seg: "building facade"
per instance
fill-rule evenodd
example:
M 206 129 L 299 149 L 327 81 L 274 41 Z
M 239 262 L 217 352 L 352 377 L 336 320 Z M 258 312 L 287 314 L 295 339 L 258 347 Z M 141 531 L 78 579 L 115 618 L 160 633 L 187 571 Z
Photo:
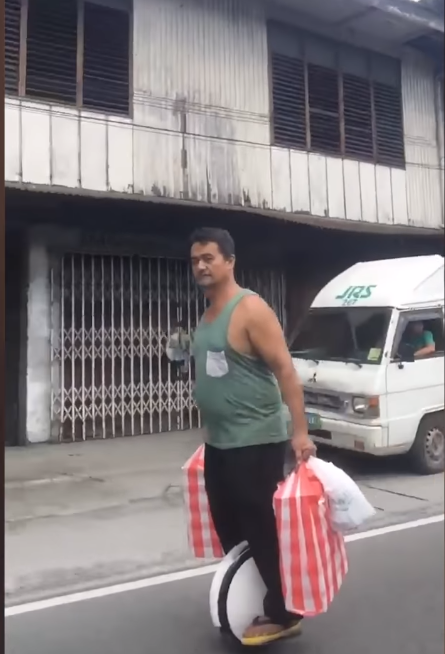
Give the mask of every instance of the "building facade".
M 439 63 L 443 39 L 443 18 L 427 3 L 351 0 L 275 0 L 5 0 L 5 178 L 7 190 L 7 224 L 19 243 L 23 297 L 10 313 L 10 333 L 19 334 L 14 344 L 19 441 L 76 440 L 182 429 L 200 425 L 192 397 L 193 372 L 172 364 L 166 356 L 167 342 L 176 328 L 191 332 L 203 307 L 194 287 L 180 245 L 191 206 L 197 212 L 216 207 L 225 208 L 218 221 L 249 218 L 252 231 L 262 218 L 275 221 L 277 233 L 284 223 L 391 237 L 440 239 L 444 223 L 444 175 L 443 72 Z M 245 283 L 263 293 L 285 324 L 289 310 L 287 276 L 276 260 L 256 254 L 258 266 L 248 263 L 240 274 Z M 123 239 L 138 202 L 148 216 L 133 238 Z M 168 205 L 178 221 L 170 231 L 155 222 Z M 96 237 L 112 231 L 106 218 L 114 212 L 105 201 L 118 208 L 113 239 Z M 81 201 L 96 199 L 88 217 Z M 11 295 L 16 297 L 14 281 L 19 273 L 10 272 Z M 91 223 L 96 221 L 95 240 L 91 238 Z

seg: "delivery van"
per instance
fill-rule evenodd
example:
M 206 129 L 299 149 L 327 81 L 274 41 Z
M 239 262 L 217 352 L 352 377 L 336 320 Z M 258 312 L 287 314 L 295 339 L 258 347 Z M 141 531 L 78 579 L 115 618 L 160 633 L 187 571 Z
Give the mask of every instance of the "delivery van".
M 314 441 L 335 447 L 380 456 L 408 453 L 418 472 L 426 475 L 444 471 L 444 257 L 433 255 L 357 263 L 328 283 L 316 296 L 292 348 L 292 357 L 304 389 L 307 423 Z

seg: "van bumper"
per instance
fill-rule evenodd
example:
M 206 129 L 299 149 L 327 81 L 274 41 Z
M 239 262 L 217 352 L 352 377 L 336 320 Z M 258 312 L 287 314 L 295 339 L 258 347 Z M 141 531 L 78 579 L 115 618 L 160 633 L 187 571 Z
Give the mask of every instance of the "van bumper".
M 388 446 L 388 427 L 381 425 L 371 425 L 358 422 L 347 421 L 327 418 L 320 414 L 321 422 L 322 426 L 320 430 L 310 430 L 309 433 L 315 442 L 342 449 L 368 453 L 370 454 L 384 456 L 395 453 Z

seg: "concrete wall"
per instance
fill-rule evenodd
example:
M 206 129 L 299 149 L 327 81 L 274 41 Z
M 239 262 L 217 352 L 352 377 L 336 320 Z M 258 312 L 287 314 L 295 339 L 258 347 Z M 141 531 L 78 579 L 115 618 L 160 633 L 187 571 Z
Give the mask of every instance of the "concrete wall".
M 50 437 L 51 423 L 51 350 L 50 346 L 51 330 L 50 262 L 49 255 L 46 245 L 47 239 L 44 233 L 37 231 L 30 232 L 27 252 L 28 260 L 27 309 L 27 340 L 26 347 L 27 361 L 26 384 L 26 440 L 30 443 L 36 443 L 48 441 Z
M 407 162 L 405 170 L 271 147 L 266 7 L 261 0 L 134 0 L 133 116 L 126 119 L 41 103 L 5 99 L 5 177 L 7 182 L 98 192 L 111 192 L 192 200 L 219 205 L 249 206 L 293 214 L 348 221 L 434 228 L 443 226 L 443 209 L 433 70 L 423 58 L 408 53 L 403 62 L 403 93 Z
M 26 388 L 23 382 L 26 374 L 26 293 L 26 271 L 25 250 L 22 237 L 20 233 L 8 231 L 5 236 L 5 353 L 6 360 L 5 367 L 5 444 L 9 446 L 20 444 L 24 441 L 24 411 L 26 399 Z

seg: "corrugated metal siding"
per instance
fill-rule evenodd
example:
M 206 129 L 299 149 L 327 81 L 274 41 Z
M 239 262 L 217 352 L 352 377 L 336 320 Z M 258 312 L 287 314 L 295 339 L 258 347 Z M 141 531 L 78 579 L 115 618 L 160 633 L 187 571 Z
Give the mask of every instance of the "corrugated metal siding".
M 434 98 L 434 79 L 432 66 L 418 56 L 411 55 L 404 60 L 402 68 L 402 83 L 405 138 L 415 138 L 420 139 L 434 147 L 436 136 L 436 122 Z
M 443 219 L 432 70 L 420 59 L 407 60 L 403 67 L 403 92 L 407 170 L 270 147 L 268 66 L 266 26 L 261 3 L 254 0 L 135 0 L 134 29 L 134 120 L 33 102 L 5 101 L 5 180 L 11 181 L 195 200 L 206 203 L 252 207 L 364 222 L 440 227 Z
M 134 40 L 135 66 L 133 82 L 134 88 L 134 113 L 136 122 L 149 126 L 181 130 L 181 113 L 187 112 L 187 131 L 193 134 L 264 143 L 269 142 L 268 50 L 262 3 L 251 0 L 157 0 L 134 0 Z
M 199 137 L 141 127 L 128 120 L 42 104 L 7 100 L 5 108 L 5 180 L 94 191 L 110 191 L 181 199 L 186 197 L 204 203 L 245 206 L 348 220 L 388 224 L 408 224 L 407 197 L 407 179 L 411 194 L 408 198 L 411 208 L 419 208 L 411 223 L 436 227 L 441 226 L 441 216 L 433 215 L 429 222 L 416 222 L 415 216 L 424 216 L 423 193 L 439 193 L 438 187 L 430 188 L 431 176 L 427 167 L 424 181 L 413 166 L 406 173 L 402 170 L 266 146 Z M 188 168 L 183 169 L 183 150 L 187 152 Z M 409 177 L 414 169 L 414 181 Z
M 445 153 L 444 132 L 445 132 L 444 125 L 444 80 L 443 78 L 439 80 L 438 79 L 436 88 L 438 108 L 439 118 L 438 122 L 439 130 L 439 149 L 441 160 L 441 164 L 443 168 L 444 162 Z
M 438 130 L 439 150 L 440 164 L 441 186 L 442 217 L 442 223 L 445 224 L 445 179 L 444 175 L 445 169 L 445 144 L 444 140 L 445 136 L 444 121 L 444 80 L 443 77 L 437 81 L 436 86 L 437 110 L 438 114 Z
M 433 227 L 443 224 L 441 192 L 441 175 L 439 163 L 439 155 L 437 139 L 437 123 L 433 66 L 416 54 L 405 58 L 402 69 L 402 83 L 405 137 L 407 200 L 410 223 L 420 226 Z

